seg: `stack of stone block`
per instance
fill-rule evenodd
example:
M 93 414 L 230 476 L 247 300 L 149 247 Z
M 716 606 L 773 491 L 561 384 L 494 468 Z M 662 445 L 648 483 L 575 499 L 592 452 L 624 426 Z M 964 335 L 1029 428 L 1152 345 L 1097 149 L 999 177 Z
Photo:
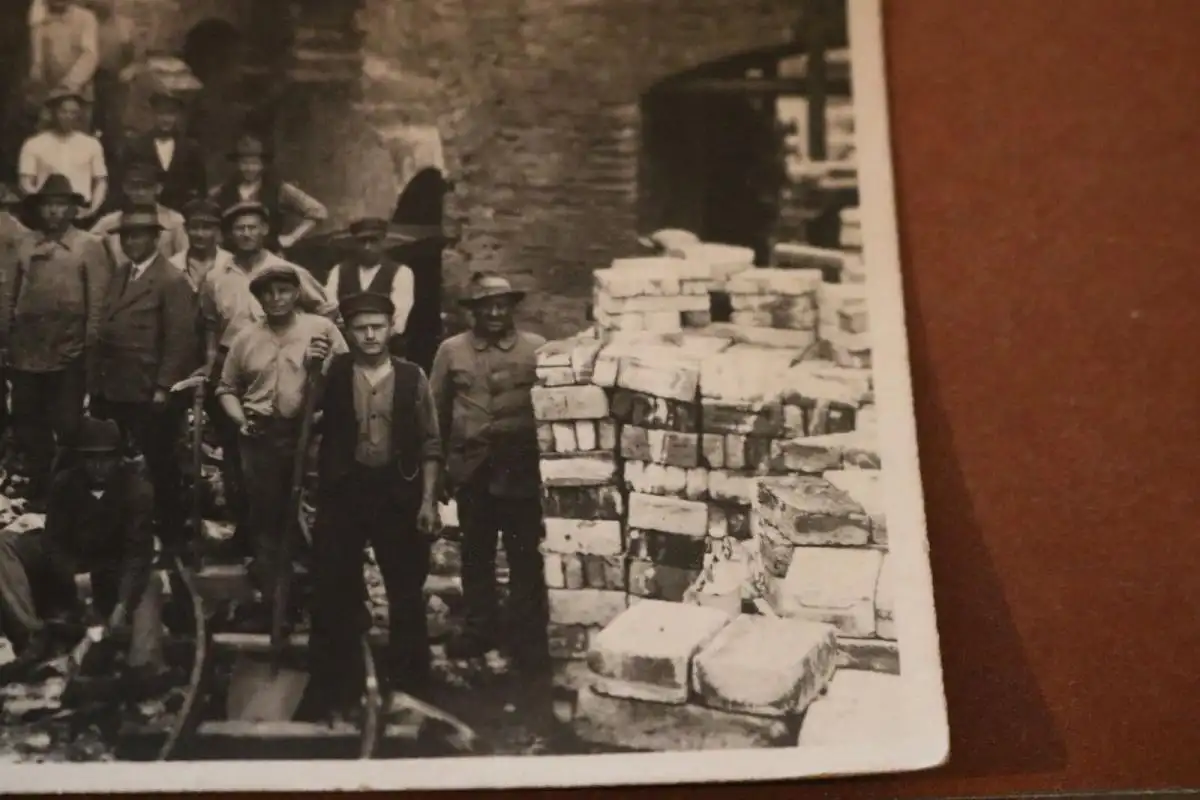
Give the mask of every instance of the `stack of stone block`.
M 702 326 L 710 322 L 710 293 L 713 289 L 712 266 L 704 260 L 669 257 L 616 258 L 609 268 L 593 271 L 593 313 L 599 329 L 607 331 L 645 331 L 666 333 L 679 331 L 684 327 Z
M 818 291 L 822 282 L 822 273 L 817 270 L 770 267 L 742 271 L 730 279 L 725 286 L 732 310 L 731 322 L 736 325 L 785 331 L 794 334 L 795 346 L 801 348 L 809 347 L 816 340 Z
M 849 252 L 862 253 L 862 235 L 860 211 L 859 207 L 848 207 L 839 211 L 840 227 L 839 246 Z
M 861 254 L 796 243 L 777 243 L 773 249 L 771 262 L 780 270 L 820 270 L 822 279 L 817 286 L 815 304 L 816 314 L 815 337 L 820 343 L 822 357 L 842 367 L 866 369 L 871 367 L 871 346 L 869 335 L 865 275 Z
M 803 712 L 826 689 L 836 670 L 837 650 L 833 626 L 793 619 L 731 613 L 715 608 L 647 599 L 632 606 L 595 637 L 587 657 L 587 669 L 572 710 L 574 732 L 584 741 L 634 750 L 669 751 L 794 746 Z

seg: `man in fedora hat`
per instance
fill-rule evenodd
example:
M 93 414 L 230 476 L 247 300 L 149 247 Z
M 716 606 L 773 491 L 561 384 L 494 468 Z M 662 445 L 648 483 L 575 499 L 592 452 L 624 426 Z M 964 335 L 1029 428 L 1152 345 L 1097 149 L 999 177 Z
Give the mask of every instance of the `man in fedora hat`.
M 161 175 L 161 192 L 159 202 L 169 208 L 179 211 L 191 200 L 206 196 L 208 188 L 208 177 L 205 157 L 200 145 L 193 139 L 185 135 L 182 128 L 185 99 L 176 93 L 160 88 L 151 94 L 150 101 L 154 122 L 150 131 L 132 138 L 122 152 L 121 164 L 144 162 L 157 164 Z
M 18 653 L 17 663 L 6 668 L 8 679 L 20 679 L 24 671 L 55 654 L 50 619 L 80 622 L 84 610 L 74 582 L 76 573 L 90 572 L 93 604 L 118 640 L 126 630 L 132 635 L 127 665 L 149 678 L 162 670 L 161 583 L 151 575 L 154 556 L 153 523 L 153 490 L 140 465 L 123 457 L 121 435 L 115 423 L 89 418 L 83 420 L 73 446 L 76 456 L 71 467 L 57 473 L 51 490 L 44 530 L 22 533 L 0 531 L 0 612 L 4 632 Z
M 279 563 L 280 536 L 288 509 L 290 483 L 302 420 L 309 365 L 325 363 L 331 354 L 347 352 L 347 345 L 332 319 L 299 311 L 302 269 L 279 259 L 260 267 L 250 277 L 249 286 L 264 312 L 263 318 L 242 328 L 231 343 L 223 364 L 216 392 L 223 410 L 237 429 L 237 443 L 246 490 L 247 513 L 242 526 L 253 548 L 254 562 L 251 572 L 259 590 L 269 597 L 279 570 L 291 567 Z
M 328 211 L 323 204 L 291 183 L 281 179 L 273 170 L 273 152 L 264 138 L 251 134 L 243 134 L 227 156 L 237 169 L 234 175 L 210 191 L 210 195 L 224 210 L 245 202 L 257 202 L 266 209 L 268 228 L 265 247 L 272 252 L 280 253 L 284 252 L 309 233 L 316 226 L 328 218 Z M 285 230 L 285 223 L 290 217 L 298 220 L 290 230 Z
M 75 211 L 83 201 L 63 175 L 50 175 L 32 198 L 40 221 L 39 230 L 21 240 L 9 264 L 0 272 L 5 278 L 0 287 L 0 350 L 8 366 L 13 385 L 12 406 L 17 438 L 30 466 L 32 487 L 35 497 L 48 487 L 55 440 L 61 446 L 69 443 L 82 415 L 88 373 L 94 366 L 93 358 L 112 267 L 100 240 L 71 226 Z
M 84 100 L 77 90 L 59 89 L 50 93 L 45 103 L 51 114 L 49 127 L 26 140 L 22 146 L 18 161 L 18 173 L 21 190 L 27 195 L 35 194 L 51 174 L 60 174 L 66 177 L 82 201 L 76 224 L 81 226 L 93 219 L 105 202 L 108 192 L 108 171 L 103 149 L 97 139 L 80 130 L 81 112 Z
M 182 501 L 182 478 L 175 450 L 182 424 L 184 408 L 171 394 L 171 386 L 187 377 L 198 366 L 195 299 L 185 277 L 166 260 L 156 246 L 163 229 L 156 208 L 152 205 L 131 207 L 122 212 L 115 232 L 125 259 L 116 269 L 108 291 L 99 335 L 94 380 L 90 388 L 92 413 L 97 417 L 114 420 L 145 457 L 153 485 L 159 532 L 165 545 L 180 543 L 185 517 Z
M 447 453 L 444 480 L 456 499 L 462 538 L 462 575 L 465 610 L 464 632 L 446 646 L 450 657 L 469 657 L 486 653 L 497 645 L 496 633 L 498 620 L 495 568 L 497 533 L 501 532 L 510 570 L 509 617 L 514 623 L 507 644 L 518 664 L 536 672 L 547 665 L 546 598 L 542 558 L 538 548 L 542 533 L 538 448 L 530 391 L 535 382 L 536 349 L 546 342 L 541 336 L 515 328 L 514 309 L 524 295 L 500 275 L 482 272 L 473 275 L 463 302 L 473 317 L 472 329 L 443 341 L 435 356 L 431 379 Z
M 364 292 L 389 296 L 394 309 L 391 323 L 392 340 L 388 347 L 394 354 L 403 356 L 403 338 L 414 301 L 414 279 L 412 270 L 406 265 L 396 263 L 387 255 L 384 246 L 389 227 L 387 220 L 376 218 L 363 218 L 352 223 L 349 229 L 354 242 L 352 258 L 345 263 L 334 266 L 328 277 L 325 288 L 327 296 L 340 300 Z
M 159 199 L 162 189 L 162 170 L 154 161 L 135 161 L 126 167 L 122 180 L 122 191 L 126 208 L 132 206 L 153 208 L 157 216 L 160 231 L 157 243 L 157 250 L 163 257 L 168 259 L 186 250 L 188 245 L 184 218 L 180 213 L 160 203 Z M 123 218 L 123 211 L 119 210 L 102 216 L 92 227 L 90 232 L 104 239 L 114 263 L 119 265 L 130 259 L 122 250 L 121 239 L 117 234 L 117 229 Z
M 297 303 L 301 310 L 334 319 L 337 312 L 336 304 L 327 299 L 319 282 L 306 270 L 290 263 L 265 249 L 269 213 L 260 203 L 248 202 L 235 205 L 222 213 L 223 230 L 232 258 L 214 263 L 200 287 L 199 300 L 204 333 L 205 373 L 213 385 L 218 380 L 232 343 L 243 330 L 257 325 L 265 319 L 264 309 L 250 286 L 251 274 L 270 266 L 284 265 L 292 270 L 301 287 Z M 223 413 L 214 416 L 214 426 L 223 451 L 222 469 L 227 503 L 237 523 L 235 544 L 247 551 L 250 544 L 244 536 L 247 507 L 241 471 L 238 427 Z
M 313 551 L 310 656 L 315 700 L 325 707 L 313 711 L 337 713 L 358 704 L 364 679 L 356 642 L 365 616 L 364 551 L 369 543 L 381 570 L 389 607 L 389 644 L 384 676 L 388 688 L 420 694 L 429 678 L 430 658 L 423 591 L 428 572 L 430 543 L 437 530 L 437 490 L 442 454 L 437 416 L 426 376 L 420 367 L 390 354 L 388 348 L 395 308 L 385 294 L 361 293 L 343 297 L 340 306 L 351 353 L 333 357 L 323 392 L 316 523 L 313 530 Z

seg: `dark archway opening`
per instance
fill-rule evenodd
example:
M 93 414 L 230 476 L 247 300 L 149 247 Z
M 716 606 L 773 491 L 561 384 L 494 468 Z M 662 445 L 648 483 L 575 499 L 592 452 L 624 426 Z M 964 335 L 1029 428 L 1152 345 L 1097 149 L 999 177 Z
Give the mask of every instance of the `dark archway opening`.
M 180 56 L 203 84 L 221 83 L 237 68 L 242 42 L 241 34 L 234 25 L 224 19 L 207 19 L 197 24 L 186 34 Z
M 413 235 L 417 240 L 396 255 L 414 271 L 414 304 L 409 323 L 409 333 L 406 344 L 408 357 L 427 371 L 431 369 L 434 354 L 443 336 L 442 298 L 443 282 L 443 253 L 448 240 L 444 228 L 444 204 L 448 185 L 441 172 L 434 168 L 426 168 L 417 173 L 400 193 L 391 220 L 396 227 Z
M 31 0 L 9 0 L 0 5 L 0 90 L 0 160 L 3 164 L 0 179 L 6 182 L 15 182 L 19 150 L 24 139 L 32 130 L 37 117 L 27 109 L 25 100 L 26 84 L 30 55 L 28 16 Z

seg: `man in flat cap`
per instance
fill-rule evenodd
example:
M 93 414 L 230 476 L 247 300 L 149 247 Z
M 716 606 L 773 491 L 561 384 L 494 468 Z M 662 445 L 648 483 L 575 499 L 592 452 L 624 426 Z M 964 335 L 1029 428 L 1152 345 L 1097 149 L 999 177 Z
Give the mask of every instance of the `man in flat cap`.
M 283 265 L 289 268 L 299 282 L 299 295 L 296 301 L 299 310 L 333 319 L 338 315 L 336 303 L 326 298 L 323 288 L 308 270 L 293 264 L 266 250 L 269 211 L 260 203 L 248 202 L 235 205 L 221 212 L 224 240 L 232 255 L 230 259 L 216 261 L 200 286 L 199 297 L 204 334 L 205 369 L 211 383 L 215 384 L 222 372 L 224 362 L 235 338 L 246 328 L 256 326 L 265 319 L 263 307 L 250 288 L 251 274 L 266 267 Z M 213 422 L 223 450 L 222 471 L 227 502 L 237 524 L 234 545 L 250 555 L 250 543 L 243 532 L 247 507 L 243 484 L 238 442 L 238 429 L 225 414 L 216 414 Z
M 157 165 L 162 174 L 160 202 L 167 207 L 180 212 L 190 200 L 207 196 L 208 180 L 206 163 L 203 151 L 197 142 L 183 133 L 182 126 L 185 100 L 177 94 L 161 88 L 151 94 L 150 102 L 154 120 L 152 130 L 132 138 L 126 145 L 122 154 L 121 164 L 147 162 Z
M 22 146 L 18 161 L 19 186 L 26 196 L 35 194 L 51 174 L 59 174 L 65 177 L 81 200 L 74 224 L 85 228 L 98 214 L 107 199 L 109 184 L 108 170 L 103 150 L 98 139 L 80 130 L 84 99 L 77 90 L 59 89 L 51 92 L 45 104 L 50 113 L 49 127 L 26 140 Z
M 161 583 L 151 575 L 154 554 L 153 527 L 153 490 L 139 464 L 123 457 L 121 433 L 115 423 L 87 417 L 80 424 L 71 466 L 55 475 L 43 531 L 23 533 L 0 531 L 0 611 L 4 632 L 17 651 L 18 661 L 6 668 L 8 678 L 20 680 L 20 673 L 53 655 L 54 641 L 46 621 L 54 618 L 79 621 L 84 607 L 76 590 L 75 574 L 90 572 L 93 603 L 112 633 L 130 632 L 132 639 L 127 664 L 149 678 L 162 670 Z
M 442 457 L 439 428 L 433 398 L 423 369 L 388 352 L 395 309 L 387 295 L 363 293 L 343 297 L 340 307 L 351 352 L 332 358 L 323 396 L 316 524 L 313 531 L 312 631 L 309 650 L 313 674 L 310 711 L 319 717 L 359 706 L 364 676 L 357 640 L 369 623 L 362 563 L 366 546 L 371 545 L 383 576 L 388 601 L 390 638 L 384 676 L 388 688 L 420 695 L 429 679 L 430 657 L 423 590 L 428 573 L 430 544 L 437 531 L 437 488 Z
M 22 239 L 0 274 L 0 347 L 13 384 L 12 404 L 15 432 L 31 473 L 31 490 L 35 499 L 47 490 L 56 439 L 60 446 L 68 444 L 81 418 L 89 371 L 95 368 L 94 357 L 111 271 L 109 259 L 100 240 L 71 226 L 82 199 L 63 175 L 50 175 L 31 199 L 40 222 L 38 231 Z
M 391 319 L 392 340 L 389 344 L 390 352 L 403 356 L 403 338 L 414 301 L 414 274 L 408 266 L 394 262 L 385 252 L 384 245 L 389 227 L 387 220 L 376 218 L 365 218 L 354 222 L 349 228 L 354 240 L 354 250 L 350 261 L 333 267 L 329 275 L 325 288 L 327 296 L 340 300 L 364 292 L 389 296 L 395 310 Z
M 128 165 L 122 178 L 122 191 L 125 207 L 148 207 L 154 209 L 160 230 L 156 244 L 157 251 L 165 258 L 169 259 L 187 249 L 188 245 L 184 218 L 180 213 L 161 204 L 159 200 L 162 189 L 162 170 L 156 163 L 149 161 L 139 161 Z M 91 228 L 92 234 L 103 238 L 115 265 L 120 265 L 131 259 L 122 251 L 121 238 L 116 232 L 123 218 L 123 210 L 118 210 L 102 216 Z
M 183 205 L 182 214 L 184 219 L 187 249 L 169 258 L 171 264 L 184 275 L 192 289 L 198 296 L 208 274 L 217 266 L 227 267 L 233 258 L 232 254 L 221 246 L 221 215 L 219 207 L 213 202 L 204 198 L 196 198 Z
M 300 268 L 280 260 L 255 269 L 248 286 L 260 303 L 265 317 L 242 328 L 230 345 L 216 390 L 221 406 L 238 431 L 238 445 L 246 488 L 247 512 L 244 526 L 253 547 L 254 561 L 251 575 L 263 597 L 270 597 L 280 569 L 290 569 L 290 564 L 279 564 L 280 536 L 285 527 L 293 465 L 302 421 L 309 369 L 323 368 L 331 354 L 347 352 L 347 344 L 332 320 L 298 310 L 301 289 Z M 259 608 L 264 615 L 260 622 L 269 620 L 269 608 Z
M 496 635 L 498 619 L 495 567 L 497 532 L 501 532 L 510 570 L 508 617 L 515 623 L 507 639 L 508 648 L 519 666 L 537 674 L 548 664 L 546 633 L 547 602 L 542 559 L 538 547 L 542 534 L 538 448 L 530 391 L 535 382 L 536 351 L 545 341 L 544 337 L 515 328 L 514 309 L 523 296 L 501 275 L 483 272 L 473 275 L 463 302 L 473 317 L 472 329 L 447 339 L 437 350 L 432 368 L 431 383 L 446 445 L 445 487 L 455 493 L 462 536 L 462 577 L 466 619 L 463 634 L 446 645 L 450 657 L 470 657 L 484 654 L 499 644 Z
M 198 365 L 195 298 L 184 276 L 167 261 L 157 247 L 162 228 L 156 206 L 134 206 L 121 213 L 119 224 L 114 230 L 126 260 L 117 267 L 107 296 L 100 330 L 94 383 L 90 388 L 92 413 L 99 418 L 113 419 L 144 456 L 154 488 L 156 514 L 163 545 L 173 547 L 182 542 L 185 514 L 182 499 L 182 477 L 175 449 L 183 423 L 184 406 L 171 393 L 171 386 L 189 376 Z

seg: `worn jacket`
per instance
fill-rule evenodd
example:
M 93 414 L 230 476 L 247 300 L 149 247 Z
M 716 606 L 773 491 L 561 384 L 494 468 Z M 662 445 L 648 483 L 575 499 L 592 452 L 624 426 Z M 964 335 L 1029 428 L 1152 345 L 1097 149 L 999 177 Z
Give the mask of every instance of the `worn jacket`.
M 81 356 L 97 342 L 102 314 L 111 274 L 109 258 L 101 241 L 88 233 L 72 228 L 57 242 L 38 232 L 21 238 L 12 254 L 0 256 L 13 261 L 0 270 L 0 349 L 8 350 L 8 363 L 17 370 L 40 372 L 57 371 Z
M 109 479 L 100 498 L 93 496 L 81 467 L 65 470 L 56 475 L 49 494 L 46 517 L 45 538 L 52 579 L 64 586 L 73 586 L 74 574 L 81 572 L 117 573 L 118 577 L 118 601 L 131 611 L 144 590 L 151 572 L 154 555 L 153 490 L 139 462 L 127 461 L 122 463 Z
M 156 389 L 167 389 L 187 377 L 198 365 L 196 335 L 196 301 L 186 278 L 159 254 L 136 280 L 130 281 L 131 264 L 125 263 L 118 268 L 111 283 L 105 306 L 97 351 L 96 385 L 90 388 L 94 393 L 116 402 L 149 402 Z
M 518 498 L 536 497 L 540 486 L 536 429 L 531 400 L 531 389 L 535 382 L 536 349 L 546 342 L 543 337 L 528 332 L 516 331 L 493 345 L 471 332 L 462 333 L 444 341 L 436 353 L 430 379 L 446 449 L 446 473 L 452 487 L 460 488 L 469 483 L 486 480 L 489 491 L 496 496 Z M 476 474 L 486 468 L 486 475 Z
M 163 165 L 159 159 L 154 133 L 150 132 L 133 137 L 123 150 L 119 165 L 123 168 L 134 162 L 151 162 L 165 168 L 159 203 L 179 212 L 190 199 L 205 196 L 208 190 L 208 180 L 206 163 L 203 151 L 198 143 L 190 138 L 179 136 L 175 137 L 175 147 L 170 165 Z

